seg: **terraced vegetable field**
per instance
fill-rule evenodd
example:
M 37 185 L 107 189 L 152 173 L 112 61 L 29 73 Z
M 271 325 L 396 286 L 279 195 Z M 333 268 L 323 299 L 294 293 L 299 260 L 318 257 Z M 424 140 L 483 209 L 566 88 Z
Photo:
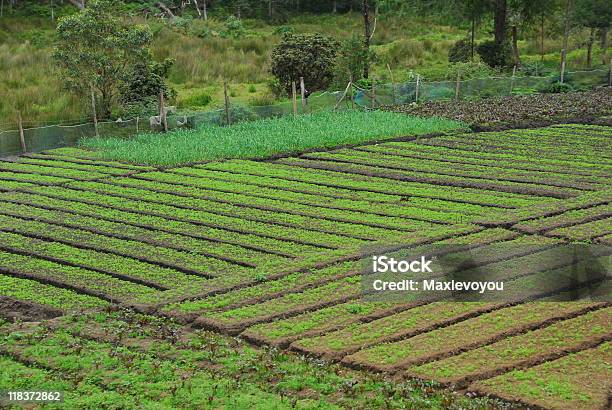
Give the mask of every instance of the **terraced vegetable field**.
M 603 299 L 568 302 L 554 301 L 572 285 L 571 273 L 588 262 L 579 258 L 562 258 L 554 251 L 571 242 L 601 244 L 596 261 L 609 268 L 612 251 L 612 128 L 568 124 L 539 129 L 469 134 L 454 134 L 338 149 L 264 161 L 231 160 L 168 168 L 95 160 L 89 151 L 67 148 L 0 160 L 0 314 L 25 320 L 45 319 L 75 312 L 112 310 L 117 306 L 201 329 L 338 363 L 342 367 L 385 372 L 395 380 L 432 380 L 451 387 L 543 408 L 606 408 L 612 386 L 612 366 L 609 292 Z M 112 369 L 112 350 L 128 342 L 102 340 L 99 331 L 84 337 L 80 329 L 55 323 L 52 333 L 20 339 L 13 324 L 0 327 L 6 338 L 0 345 L 0 365 L 16 374 L 32 374 L 32 383 L 75 391 L 96 391 L 100 399 L 113 394 L 128 408 L 136 403 L 112 378 L 135 368 L 133 395 L 156 378 L 138 377 L 153 360 L 163 374 L 187 380 L 163 404 L 170 407 L 183 407 L 188 385 L 197 402 L 218 406 L 264 406 L 277 398 L 264 388 L 266 380 L 248 384 L 234 403 L 216 401 L 214 391 L 226 389 L 233 375 L 217 380 L 204 369 L 183 372 L 169 359 L 193 351 L 166 352 L 159 358 L 149 351 Z M 457 259 L 477 248 L 484 253 L 477 266 L 489 279 L 504 278 L 511 300 L 456 301 L 409 299 L 398 302 L 367 299 L 361 286 L 364 262 L 374 254 L 416 252 L 434 245 Z M 283 394 L 294 398 L 281 407 L 328 408 L 333 404 L 318 402 L 297 387 L 284 387 Z M 108 375 L 96 382 L 97 369 L 84 366 L 77 370 L 83 384 L 65 374 L 70 360 L 96 360 Z M 558 278 L 545 289 L 536 284 L 545 274 Z M 86 346 L 82 354 L 59 349 L 64 344 Z M 65 399 L 76 406 L 85 405 L 75 392 Z M 157 400 L 151 395 L 141 398 L 145 406 Z M 63 359 L 50 363 L 50 354 L 56 354 Z M 598 381 L 584 388 L 590 376 Z M 609 290 L 609 269 L 604 289 Z

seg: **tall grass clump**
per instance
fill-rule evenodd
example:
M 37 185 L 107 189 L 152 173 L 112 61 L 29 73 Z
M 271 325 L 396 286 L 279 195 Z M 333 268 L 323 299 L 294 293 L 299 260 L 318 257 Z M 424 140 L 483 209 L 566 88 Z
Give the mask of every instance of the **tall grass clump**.
M 95 150 L 99 157 L 105 159 L 130 161 L 135 163 L 168 166 L 198 161 L 237 158 L 247 159 L 264 158 L 279 154 L 289 154 L 317 148 L 330 148 L 347 144 L 354 144 L 403 136 L 413 136 L 459 129 L 464 129 L 465 125 L 459 122 L 438 118 L 422 118 L 381 111 L 366 112 L 360 111 L 347 111 L 340 113 L 325 112 L 295 117 L 286 117 L 245 122 L 226 127 L 206 125 L 194 130 L 182 130 L 164 134 L 141 134 L 131 139 L 109 138 L 89 138 L 81 141 L 82 147 Z

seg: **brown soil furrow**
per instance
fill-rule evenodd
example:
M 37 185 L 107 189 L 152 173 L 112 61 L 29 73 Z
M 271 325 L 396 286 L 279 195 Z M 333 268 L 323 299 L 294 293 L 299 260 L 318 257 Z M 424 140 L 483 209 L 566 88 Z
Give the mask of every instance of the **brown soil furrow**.
M 24 322 L 37 321 L 54 318 L 65 314 L 62 310 L 48 306 L 33 302 L 20 300 L 10 297 L 0 295 L 0 317 L 12 321 L 17 321 Z
M 298 163 L 294 160 L 287 161 L 281 160 L 276 163 L 298 167 L 331 171 L 347 174 L 383 178 L 391 180 L 422 183 L 463 188 L 481 189 L 520 194 L 532 195 L 542 197 L 549 197 L 561 199 L 567 199 L 578 195 L 581 191 L 566 189 L 554 189 L 540 188 L 525 186 L 511 186 L 489 182 L 476 181 L 464 178 L 464 181 L 458 181 L 444 180 L 436 178 L 416 175 L 409 176 L 398 172 L 383 170 L 379 171 L 376 167 L 367 167 L 370 169 L 355 169 L 354 167 L 339 165 L 339 163 L 329 163 L 321 161 L 303 161 Z
M 612 216 L 612 212 L 605 211 L 600 214 L 587 216 L 578 220 L 564 221 L 560 221 L 553 223 L 546 224 L 545 220 L 540 226 L 521 225 L 520 223 L 513 226 L 512 225 L 512 229 L 529 234 L 544 234 L 548 231 L 553 230 L 558 228 L 562 228 L 585 223 L 597 221 L 602 219 L 606 219 Z M 588 209 L 593 207 L 588 207 L 586 208 L 580 208 L 583 209 Z

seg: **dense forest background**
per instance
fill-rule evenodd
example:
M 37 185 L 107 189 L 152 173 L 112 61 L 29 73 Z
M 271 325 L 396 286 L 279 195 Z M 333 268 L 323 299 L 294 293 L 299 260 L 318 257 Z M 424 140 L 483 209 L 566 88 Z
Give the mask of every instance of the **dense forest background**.
M 413 80 L 417 74 L 424 81 L 455 79 L 458 73 L 464 78 L 510 75 L 514 68 L 521 75 L 548 75 L 560 71 L 561 56 L 565 50 L 567 70 L 606 69 L 609 64 L 608 45 L 611 5 L 607 0 L 233 0 L 157 0 L 113 2 L 112 14 L 128 24 L 146 26 L 152 36 L 147 46 L 156 65 L 154 73 L 166 78 L 169 102 L 184 110 L 201 110 L 221 105 L 223 101 L 223 81 L 228 80 L 230 98 L 240 104 L 269 105 L 286 97 L 272 76 L 271 61 L 274 47 L 288 34 L 320 33 L 338 42 L 338 66 L 326 87 L 341 90 L 346 84 L 356 56 L 366 40 L 369 50 L 367 71 L 358 77 L 370 76 L 381 82 L 400 82 Z M 80 12 L 89 5 L 86 0 L 0 0 L 0 129 L 13 127 L 16 113 L 20 112 L 28 126 L 57 122 L 77 122 L 89 116 L 88 96 L 68 87 L 57 59 L 58 25 L 62 19 Z M 117 101 L 108 107 L 110 117 L 127 116 L 133 113 Z M 496 55 L 495 44 L 508 48 L 503 58 Z

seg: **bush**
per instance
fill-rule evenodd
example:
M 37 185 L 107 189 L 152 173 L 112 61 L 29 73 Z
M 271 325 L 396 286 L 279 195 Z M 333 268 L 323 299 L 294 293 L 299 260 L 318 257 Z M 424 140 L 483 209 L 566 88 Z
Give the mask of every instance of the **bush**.
M 501 47 L 492 40 L 488 40 L 479 44 L 476 49 L 482 60 L 491 67 L 506 67 L 512 65 L 512 53 L 510 45 L 506 43 Z
M 234 16 L 229 16 L 225 23 L 225 27 L 223 31 L 220 32 L 220 36 L 224 38 L 228 37 L 237 38 L 244 36 L 247 33 L 241 20 Z
M 212 100 L 211 95 L 204 93 L 199 94 L 193 95 L 181 101 L 181 106 L 190 107 L 204 107 L 208 105 Z
M 539 91 L 543 93 L 565 93 L 570 92 L 574 90 L 572 86 L 571 85 L 566 83 L 554 82 L 540 89 Z
M 285 34 L 280 42 L 272 51 L 271 71 L 281 86 L 287 93 L 291 93 L 292 81 L 298 81 L 303 76 L 308 91 L 311 92 L 327 88 L 333 79 L 338 47 L 338 42 L 331 38 L 320 34 L 307 35 Z
M 449 62 L 454 63 L 463 62 L 467 62 L 471 60 L 471 44 L 470 40 L 466 39 L 462 39 L 454 43 L 454 44 L 449 50 L 448 58 Z

